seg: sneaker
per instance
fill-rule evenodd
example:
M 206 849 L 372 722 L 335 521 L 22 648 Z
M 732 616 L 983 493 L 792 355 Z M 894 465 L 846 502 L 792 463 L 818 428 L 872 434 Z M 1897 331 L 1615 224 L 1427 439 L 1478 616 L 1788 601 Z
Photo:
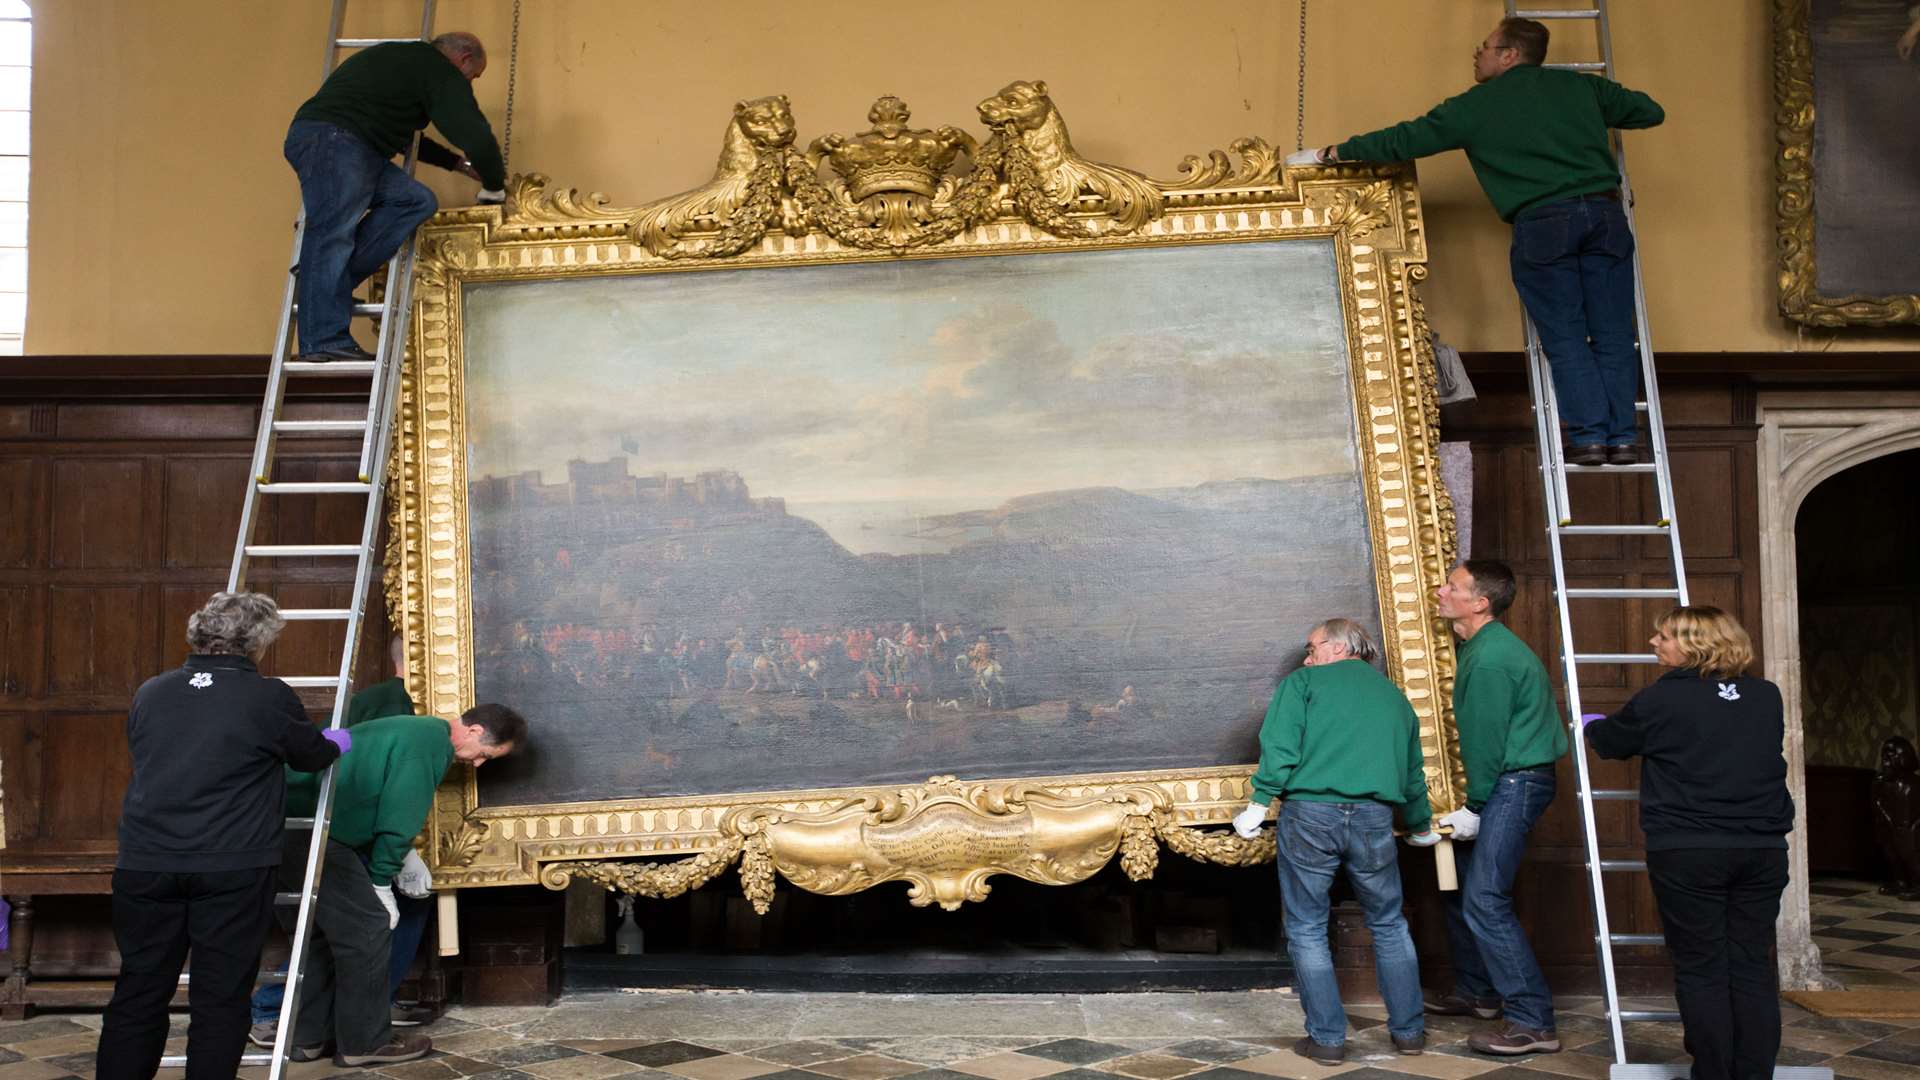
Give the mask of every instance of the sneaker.
M 1554 1031 L 1539 1031 L 1513 1026 L 1509 1026 L 1498 1032 L 1482 1032 L 1471 1035 L 1468 1040 L 1469 1048 L 1480 1053 L 1510 1056 L 1534 1053 L 1558 1053 L 1561 1049 L 1561 1044 Z
M 1450 992 L 1443 994 L 1425 994 L 1423 1002 L 1425 1011 L 1430 1014 L 1452 1016 L 1471 1016 L 1485 1021 L 1500 1017 L 1502 1010 L 1501 1000 L 1496 997 L 1480 999 L 1469 998 L 1457 992 Z
M 289 1058 L 295 1062 L 309 1062 L 319 1060 L 327 1056 L 333 1052 L 333 1044 L 329 1042 L 311 1046 L 296 1046 L 289 1051 Z
M 342 361 L 371 362 L 377 359 L 375 355 L 354 343 L 334 348 L 299 354 L 293 358 L 300 362 L 319 362 Z
M 1423 1054 L 1427 1044 L 1426 1033 L 1422 1032 L 1414 1035 L 1405 1037 L 1389 1033 L 1391 1041 L 1396 1051 L 1403 1056 L 1413 1056 Z
M 416 1026 L 432 1022 L 439 1014 L 434 1008 L 419 1004 L 404 1004 L 396 1002 L 391 1006 L 390 1023 L 394 1026 Z
M 1638 447 L 1632 444 L 1611 446 L 1607 447 L 1607 464 L 1614 465 L 1632 465 L 1640 463 L 1640 452 Z
M 341 1067 L 354 1067 L 375 1066 L 409 1061 L 425 1057 L 433 1049 L 430 1037 L 416 1033 L 402 1035 L 396 1034 L 388 1043 L 367 1053 L 351 1055 L 337 1052 L 333 1058 L 334 1065 Z
M 1343 1062 L 1345 1057 L 1345 1044 L 1330 1046 L 1321 1044 L 1308 1036 L 1299 1039 L 1291 1045 L 1292 1051 L 1298 1055 L 1323 1064 L 1338 1064 Z
M 1586 444 L 1568 447 L 1565 454 L 1565 463 L 1574 466 L 1600 466 L 1608 463 L 1608 448 L 1603 444 Z
M 277 1021 L 267 1021 L 252 1025 L 249 1030 L 248 1039 L 253 1045 L 264 1048 L 271 1049 L 274 1043 L 277 1032 Z

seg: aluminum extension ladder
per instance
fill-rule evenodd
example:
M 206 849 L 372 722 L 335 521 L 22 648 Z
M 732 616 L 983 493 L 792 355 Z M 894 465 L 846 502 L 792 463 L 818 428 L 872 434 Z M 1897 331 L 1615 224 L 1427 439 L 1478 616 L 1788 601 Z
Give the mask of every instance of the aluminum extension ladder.
M 1678 1012 L 1622 1009 L 1614 957 L 1615 946 L 1665 946 L 1664 935 L 1611 933 L 1605 889 L 1607 874 L 1646 872 L 1645 858 L 1603 859 L 1598 838 L 1594 805 L 1598 801 L 1639 801 L 1636 789 L 1594 789 L 1583 732 L 1580 670 L 1583 666 L 1658 663 L 1652 653 L 1589 653 L 1576 650 L 1572 601 L 1666 600 L 1686 606 L 1689 595 L 1677 522 L 1668 448 L 1661 411 L 1638 243 L 1632 260 L 1637 340 L 1644 397 L 1635 407 L 1645 418 L 1652 461 L 1625 465 L 1579 466 L 1565 462 L 1550 366 L 1533 321 L 1522 313 L 1554 586 L 1570 730 L 1598 956 L 1613 1056 L 1611 1080 L 1662 1080 L 1689 1076 L 1690 1065 L 1629 1064 L 1623 1023 L 1679 1021 Z M 1663 537 L 1670 560 L 1671 587 L 1600 588 L 1568 586 L 1563 539 L 1582 536 Z M 1650 474 L 1655 483 L 1659 518 L 1651 524 L 1577 524 L 1567 485 L 1567 473 Z M 1506 16 L 1591 24 L 1597 41 L 1600 60 L 1547 63 L 1544 67 L 1593 73 L 1615 78 L 1606 0 L 1581 8 L 1522 8 L 1513 0 L 1504 0 Z M 1619 168 L 1621 200 L 1630 230 L 1633 226 L 1633 199 L 1621 139 L 1615 131 L 1612 144 Z M 1776 1066 L 1775 1077 L 1802 1080 L 1832 1080 L 1831 1068 Z
M 376 559 L 375 547 L 384 506 L 384 489 L 411 304 L 415 244 L 411 236 L 387 263 L 383 302 L 354 304 L 353 315 L 379 320 L 373 361 L 306 362 L 292 359 L 299 257 L 306 219 L 303 210 L 297 218 L 277 331 L 227 590 L 243 591 L 253 559 L 334 558 L 355 560 L 355 574 L 348 608 L 281 608 L 284 619 L 332 622 L 343 625 L 340 665 L 334 674 L 279 676 L 293 688 L 331 689 L 334 700 L 328 729 L 341 729 L 346 714 L 364 607 Z M 323 869 L 334 793 L 332 767 L 322 774 L 314 818 L 287 818 L 288 830 L 311 830 L 300 892 L 276 892 L 275 906 L 298 906 L 287 973 L 261 973 L 260 982 L 284 982 L 286 987 L 272 1052 L 243 1054 L 241 1067 L 268 1065 L 270 1080 L 280 1080 L 289 1062 L 317 895 Z M 353 494 L 365 498 L 360 535 L 354 543 L 286 545 L 253 542 L 261 501 L 278 495 Z M 362 439 L 356 480 L 349 482 L 284 482 L 273 479 L 277 440 L 283 436 L 337 436 L 357 435 Z M 293 376 L 369 375 L 371 379 L 365 420 L 280 420 L 287 381 Z M 432 36 L 435 0 L 422 0 L 419 38 L 342 38 L 347 0 L 333 0 L 322 72 L 323 81 L 339 63 L 342 51 L 387 43 L 424 40 Z M 403 165 L 412 176 L 420 141 L 417 132 Z M 162 1057 L 161 1067 L 184 1067 L 185 1055 Z

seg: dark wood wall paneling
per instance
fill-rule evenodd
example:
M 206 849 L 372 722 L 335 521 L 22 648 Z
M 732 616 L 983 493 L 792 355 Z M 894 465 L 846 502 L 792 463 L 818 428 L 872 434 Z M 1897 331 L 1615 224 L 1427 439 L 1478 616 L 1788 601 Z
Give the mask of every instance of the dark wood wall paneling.
M 10 897 L 45 897 L 25 905 L 24 920 L 37 974 L 110 974 L 115 959 L 98 934 L 105 908 L 76 894 L 105 892 L 113 858 L 120 803 L 130 771 L 123 730 L 129 700 L 143 680 L 183 662 L 185 618 L 227 579 L 264 383 L 264 362 L 256 358 L 50 358 L 0 362 L 0 761 L 4 762 L 6 845 L 0 856 L 1 889 Z M 359 535 L 359 500 L 351 496 L 304 496 L 267 500 L 262 542 L 348 542 Z M 304 559 L 258 564 L 251 584 L 291 606 L 347 607 L 353 567 L 344 560 Z M 264 660 L 270 673 L 325 673 L 338 665 L 337 623 L 293 623 Z M 279 479 L 351 479 L 357 469 L 358 444 L 334 438 L 283 440 Z M 290 419 L 344 418 L 362 414 L 366 380 L 343 377 L 297 382 L 284 413 Z M 384 661 L 384 629 L 374 627 L 361 651 L 360 671 L 372 675 Z M 316 716 L 331 705 L 325 693 L 302 692 Z
M 27 872 L 108 865 L 126 761 L 119 731 L 129 694 L 144 677 L 180 662 L 185 615 L 225 579 L 265 365 L 256 358 L 46 358 L 0 361 L 0 753 L 5 755 L 8 893 Z M 1662 358 L 1663 391 L 1690 583 L 1697 599 L 1725 606 L 1757 632 L 1759 599 L 1754 398 L 1763 386 L 1912 389 L 1920 384 L 1915 354 L 1692 354 Z M 1560 673 L 1531 422 L 1519 356 L 1469 354 L 1480 402 L 1448 413 L 1446 438 L 1471 440 L 1474 452 L 1474 554 L 1512 561 L 1523 587 L 1509 622 Z M 1574 993 L 1596 985 L 1582 841 L 1571 791 L 1572 763 L 1562 762 L 1560 796 L 1537 829 L 1515 901 L 1556 990 Z M 1570 547 L 1571 567 L 1582 585 L 1633 585 L 1663 582 L 1664 560 L 1652 540 L 1591 538 Z M 349 536 L 356 512 L 348 501 L 306 496 L 277 502 L 263 533 L 282 542 Z M 1582 522 L 1653 520 L 1650 480 L 1581 477 L 1572 491 Z M 1431 874 L 1409 859 L 1409 897 L 1429 979 L 1444 983 L 1445 936 Z M 348 570 L 312 560 L 275 569 L 271 579 L 289 603 L 344 605 Z M 1581 649 L 1637 651 L 1660 604 L 1638 603 L 1592 622 Z M 336 479 L 352 473 L 353 446 L 326 440 L 288 454 L 282 478 Z M 350 416 L 358 381 L 344 378 L 304 388 L 287 415 L 308 418 Z M 1658 920 L 1642 880 L 1623 877 L 1613 888 L 1616 932 L 1658 932 Z M 1594 711 L 1618 706 L 1653 675 L 1651 668 L 1591 671 L 1584 704 Z M 325 671 L 328 647 L 296 625 L 269 658 L 269 670 Z M 1597 817 L 1605 853 L 1639 847 L 1636 804 L 1602 804 Z M 1669 977 L 1659 949 L 1624 952 L 1624 984 L 1664 989 Z M 1633 766 L 1594 762 L 1596 781 L 1609 787 L 1637 784 Z M 379 651 L 363 646 L 363 675 L 377 670 Z

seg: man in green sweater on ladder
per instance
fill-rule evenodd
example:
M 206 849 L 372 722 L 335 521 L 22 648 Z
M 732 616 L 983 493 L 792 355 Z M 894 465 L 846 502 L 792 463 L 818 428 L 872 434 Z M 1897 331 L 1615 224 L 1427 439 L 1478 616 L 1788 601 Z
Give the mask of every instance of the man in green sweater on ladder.
M 1664 122 L 1664 109 L 1649 96 L 1598 76 L 1544 67 L 1550 31 L 1535 19 L 1507 18 L 1474 51 L 1475 87 L 1438 105 L 1423 117 L 1287 157 L 1287 165 L 1403 161 L 1462 148 L 1499 217 L 1512 225 L 1511 276 L 1549 359 L 1570 465 L 1632 464 L 1638 461 L 1636 393 L 1639 385 L 1632 233 L 1621 204 L 1620 177 L 1608 130 L 1649 128 Z
M 354 752 L 368 751 L 355 769 L 336 768 L 333 814 L 293 1043 L 295 1061 L 312 1061 L 333 1052 L 334 1064 L 344 1067 L 387 1064 L 424 1057 L 432 1042 L 422 1034 L 396 1035 L 391 1024 L 389 979 L 390 935 L 400 916 L 393 886 L 431 809 L 435 791 L 449 767 L 456 761 L 476 768 L 522 747 L 528 726 L 519 714 L 502 705 L 486 704 L 469 709 L 453 722 L 430 716 L 400 715 L 365 721 L 353 727 Z M 318 799 L 318 774 L 291 774 L 288 787 L 288 816 L 312 816 Z M 293 858 L 282 864 L 298 881 L 304 858 Z
M 1261 729 L 1259 767 L 1251 779 L 1252 801 L 1233 822 L 1241 837 L 1255 837 L 1273 799 L 1282 799 L 1276 831 L 1279 880 L 1287 942 L 1306 1019 L 1307 1036 L 1293 1044 L 1294 1052 L 1324 1065 L 1344 1061 L 1347 1024 L 1328 945 L 1329 891 L 1343 864 L 1371 931 L 1391 1042 L 1401 1054 L 1421 1054 L 1426 1044 L 1417 958 L 1405 919 L 1394 835 L 1395 810 L 1423 846 L 1439 839 L 1429 828 L 1430 811 L 1416 714 L 1401 689 L 1372 666 L 1378 650 L 1358 623 L 1337 617 L 1317 625 L 1309 634 L 1303 664 L 1279 684 Z
M 1512 890 L 1530 831 L 1553 800 L 1556 787 L 1555 764 L 1569 749 L 1569 735 L 1559 719 L 1548 674 L 1536 655 L 1499 620 L 1517 595 L 1516 579 L 1507 564 L 1492 560 L 1468 560 L 1457 566 L 1437 592 L 1437 614 L 1450 620 L 1459 644 L 1452 697 L 1461 758 L 1467 780 L 1466 807 L 1443 816 L 1439 824 L 1453 826 L 1453 839 L 1474 842 L 1455 846 L 1460 890 L 1444 893 L 1455 990 L 1426 998 L 1427 1012 L 1493 1019 L 1505 1013 L 1504 1029 L 1470 1035 L 1469 1047 L 1483 1053 L 1510 1055 L 1559 1051 L 1551 992 L 1513 909 Z

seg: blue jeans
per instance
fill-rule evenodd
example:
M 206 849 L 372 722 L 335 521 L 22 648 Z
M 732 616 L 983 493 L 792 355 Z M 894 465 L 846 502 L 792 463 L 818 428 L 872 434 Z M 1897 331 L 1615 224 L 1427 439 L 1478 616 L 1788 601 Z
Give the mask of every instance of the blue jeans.
M 1534 322 L 1551 367 L 1559 414 L 1570 445 L 1632 445 L 1638 439 L 1635 400 L 1639 382 L 1632 260 L 1634 241 L 1620 202 L 1600 196 L 1585 196 L 1529 208 L 1514 218 L 1510 261 L 1513 280 L 1526 310 Z
M 1441 893 L 1445 903 L 1456 992 L 1473 999 L 1501 998 L 1510 1023 L 1533 1030 L 1548 1031 L 1555 1029 L 1551 992 L 1512 907 L 1512 886 L 1523 858 L 1528 834 L 1553 799 L 1557 784 L 1551 771 L 1523 770 L 1501 774 L 1480 814 L 1480 830 L 1475 840 L 1454 845 L 1460 890 Z
M 416 899 L 396 894 L 395 899 L 400 912 L 399 921 L 392 931 L 389 976 L 389 996 L 394 995 L 404 981 L 420 946 L 428 916 L 434 904 L 432 897 Z M 251 999 L 251 1023 L 256 1024 L 277 1021 L 284 998 L 284 984 L 272 983 L 257 987 Z M 274 969 L 283 973 L 288 965 L 282 964 Z
M 1334 971 L 1328 933 L 1330 888 L 1343 863 L 1372 935 L 1378 984 L 1389 1013 L 1389 1030 L 1396 1036 L 1412 1037 L 1425 1032 L 1417 956 L 1402 910 L 1403 898 L 1393 831 L 1393 811 L 1382 803 L 1327 803 L 1290 800 L 1282 803 L 1277 826 L 1279 884 L 1288 946 L 1305 1014 L 1308 1035 L 1324 1046 L 1344 1045 L 1347 1023 Z
M 288 131 L 282 152 L 298 176 L 307 220 L 300 253 L 298 332 L 300 353 L 326 352 L 354 345 L 350 329 L 352 290 L 390 258 L 409 235 L 438 208 L 434 194 L 350 131 L 327 122 L 295 120 Z

